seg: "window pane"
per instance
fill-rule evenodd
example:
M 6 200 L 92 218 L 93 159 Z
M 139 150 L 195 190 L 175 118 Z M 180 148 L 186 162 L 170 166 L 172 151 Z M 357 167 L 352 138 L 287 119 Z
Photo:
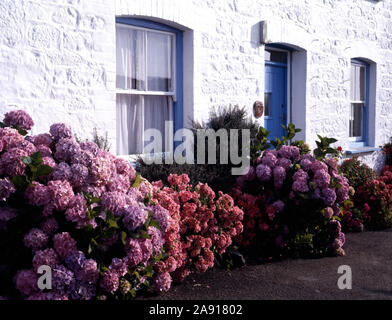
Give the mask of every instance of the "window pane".
M 360 103 L 356 104 L 351 104 L 350 123 L 350 137 L 360 137 L 362 136 L 363 108 L 364 105 Z
M 154 32 L 147 32 L 147 69 L 148 83 L 147 90 L 152 91 L 169 91 L 171 86 L 171 70 L 172 48 L 172 36 L 170 35 Z
M 354 64 L 352 65 L 351 66 L 351 100 L 354 101 L 365 101 L 365 66 L 362 66 Z
M 265 110 L 264 112 L 265 116 L 270 116 L 270 103 L 271 93 L 269 92 L 265 92 L 264 95 L 264 100 Z
M 284 52 L 280 51 L 276 51 L 268 49 L 266 49 L 265 52 L 265 60 L 267 61 L 283 63 L 287 63 L 287 54 Z
M 145 90 L 145 42 L 144 31 L 133 29 L 126 27 L 117 26 L 116 31 L 116 87 L 120 89 L 130 89 Z
M 116 116 L 117 122 L 116 126 L 117 130 L 117 154 L 121 155 L 138 154 L 142 152 L 143 126 L 144 123 L 143 118 L 143 96 L 131 95 L 117 94 L 117 101 Z
M 170 102 L 171 98 L 164 96 L 146 96 L 144 106 L 145 115 L 144 120 L 144 126 L 145 130 L 150 129 L 156 129 L 160 131 L 162 138 L 162 151 L 166 150 L 168 146 L 164 141 L 165 137 L 165 121 L 172 120 L 171 111 L 172 105 Z M 150 141 L 147 141 L 143 144 L 146 145 L 150 143 Z

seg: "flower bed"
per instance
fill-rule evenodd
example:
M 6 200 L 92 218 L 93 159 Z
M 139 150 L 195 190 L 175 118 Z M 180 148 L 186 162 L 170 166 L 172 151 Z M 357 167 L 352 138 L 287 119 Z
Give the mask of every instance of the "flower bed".
M 235 203 L 244 210 L 244 233 L 237 238 L 238 243 L 251 255 L 266 258 L 275 258 L 283 256 L 318 256 L 327 254 L 338 255 L 344 255 L 343 245 L 346 239 L 342 231 L 338 216 L 342 205 L 348 197 L 349 189 L 347 179 L 338 172 L 336 158 L 325 158 L 325 152 L 330 152 L 328 145 L 332 140 L 322 140 L 315 154 L 319 155 L 318 159 L 296 146 L 279 145 L 279 140 L 276 149 L 264 151 L 249 169 L 246 174 L 237 179 L 238 184 L 232 191 Z M 258 138 L 263 139 L 262 133 Z
M 0 133 L 0 249 L 2 253 L 0 258 L 1 296 L 36 300 L 93 299 L 129 299 L 139 294 L 167 291 L 171 287 L 172 273 L 178 281 L 193 271 L 203 272 L 214 264 L 214 253 L 223 253 L 232 240 L 241 230 L 242 211 L 233 205 L 233 200 L 227 195 L 219 193 L 218 198 L 207 185 L 199 184 L 192 188 L 186 175 L 168 177 L 173 188 L 164 188 L 157 183 L 153 185 L 136 174 L 132 166 L 126 161 L 98 148 L 96 144 L 89 142 L 78 143 L 74 140 L 71 128 L 64 124 L 52 124 L 50 132 L 33 136 L 24 136 L 33 125 L 33 120 L 24 111 L 16 111 L 6 114 Z M 44 265 L 51 267 L 53 288 L 42 290 L 38 288 L 39 268 Z

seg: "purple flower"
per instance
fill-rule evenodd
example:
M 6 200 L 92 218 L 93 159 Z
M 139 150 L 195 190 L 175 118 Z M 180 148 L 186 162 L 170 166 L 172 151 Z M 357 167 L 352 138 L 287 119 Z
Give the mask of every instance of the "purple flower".
M 34 251 L 41 249 L 47 245 L 49 239 L 48 238 L 47 234 L 46 234 L 41 230 L 37 228 L 32 228 L 24 237 L 24 243 L 27 248 L 31 248 Z
M 269 166 L 272 170 L 274 168 L 277 163 L 278 159 L 277 158 L 274 154 L 270 153 L 266 153 L 262 158 L 262 164 Z
M 270 167 L 266 165 L 262 164 L 259 164 L 256 168 L 256 173 L 258 178 L 262 181 L 268 181 L 270 180 L 272 175 L 272 171 Z
M 148 233 L 151 237 L 152 247 L 152 252 L 154 256 L 158 256 L 161 254 L 162 248 L 165 242 L 165 240 L 160 230 L 154 227 L 149 227 L 148 232 Z
M 111 263 L 109 267 L 109 270 L 117 274 L 118 276 L 119 277 L 124 276 L 127 272 L 127 263 L 125 260 L 117 258 L 113 258 Z
M 99 277 L 99 272 L 97 267 L 97 263 L 95 260 L 91 259 L 85 259 L 82 264 L 81 268 L 77 274 L 77 279 L 89 284 L 93 284 L 96 283 Z
M 312 162 L 308 159 L 304 158 L 300 161 L 300 165 L 303 169 L 303 170 L 307 171 L 311 170 L 311 168 Z
M 73 300 L 89 300 L 93 299 L 96 295 L 96 286 L 93 284 L 84 283 L 79 281 L 73 280 L 68 291 L 70 296 Z
M 12 219 L 16 217 L 17 217 L 17 212 L 15 209 L 8 206 L 1 206 L 0 209 L 0 222 L 7 222 Z
M 14 176 L 23 175 L 26 166 L 22 161 L 22 157 L 24 156 L 28 156 L 27 152 L 21 149 L 17 148 L 11 148 L 2 154 L 0 160 L 0 165 L 5 173 L 10 176 Z
M 277 164 L 277 166 L 281 166 L 282 167 L 286 170 L 292 165 L 292 163 L 289 159 L 285 158 L 279 158 Z
M 52 198 L 54 209 L 58 211 L 62 211 L 66 210 L 67 207 L 69 202 L 72 198 L 74 195 L 73 190 L 69 182 L 65 181 L 56 180 L 54 181 L 49 181 L 48 184 L 48 189 L 50 194 Z
M 38 291 L 38 287 L 37 284 L 38 280 L 38 276 L 37 273 L 30 269 L 31 270 L 19 270 L 16 275 L 14 279 L 16 288 L 22 295 L 27 296 L 28 296 Z
M 33 137 L 33 141 L 34 145 L 38 147 L 39 146 L 45 146 L 50 148 L 51 145 L 53 141 L 51 137 L 48 133 L 42 133 L 44 134 L 39 134 Z
M 66 124 L 62 123 L 55 123 L 50 126 L 50 133 L 53 137 L 55 140 L 59 140 L 63 138 L 72 138 L 73 136 L 71 127 Z
M 63 294 L 67 291 L 72 282 L 74 278 L 74 274 L 73 272 L 62 265 L 58 265 L 53 269 L 52 276 L 52 289 L 56 290 Z
M 47 187 L 35 181 L 26 189 L 25 193 L 25 197 L 27 200 L 29 204 L 36 206 L 42 206 L 46 205 L 50 202 L 51 198 Z
M 88 215 L 88 211 L 87 204 L 85 199 L 83 195 L 78 194 L 71 198 L 71 200 L 69 201 L 67 210 L 65 212 L 65 216 L 67 220 L 72 222 L 77 223 L 77 228 L 82 228 L 88 224 L 89 220 Z
M 275 202 L 274 201 L 273 206 L 276 208 L 277 212 L 280 212 L 284 210 L 285 205 L 283 201 L 279 200 Z
M 24 140 L 23 136 L 15 129 L 6 127 L 7 128 L 0 128 L 0 141 L 2 142 L 3 150 L 7 150 L 13 148 L 18 143 Z
M 331 206 L 335 203 L 336 199 L 336 194 L 334 190 L 330 188 L 326 188 L 322 190 L 322 197 L 324 201 L 327 206 Z
M 155 291 L 160 292 L 165 292 L 169 290 L 171 286 L 172 280 L 172 279 L 169 273 L 167 272 L 163 272 L 165 273 L 158 273 L 153 282 Z
M 44 145 L 40 145 L 36 147 L 36 150 L 40 152 L 43 158 L 44 157 L 50 157 L 52 156 L 52 152 L 50 148 Z
M 313 162 L 311 166 L 311 170 L 314 172 L 318 172 L 316 171 L 321 170 L 328 172 L 328 166 L 324 163 L 320 161 L 317 160 Z
M 6 198 L 9 198 L 11 194 L 15 192 L 16 190 L 12 182 L 7 178 L 3 179 L 0 179 L 0 200 L 6 200 Z
M 42 230 L 47 234 L 49 235 L 53 235 L 58 229 L 58 224 L 55 218 L 51 217 L 51 218 L 46 219 L 41 225 Z
M 330 183 L 330 177 L 329 172 L 321 169 L 315 172 L 313 180 L 316 184 L 318 188 L 323 189 L 328 187 Z
M 115 192 L 107 192 L 102 195 L 101 199 L 101 203 L 104 209 L 110 210 L 115 216 L 120 216 L 125 212 L 123 212 L 127 204 L 126 196 L 124 193 L 113 191 Z
M 109 293 L 113 293 L 118 289 L 119 285 L 119 275 L 114 272 L 109 270 L 104 273 L 100 282 L 100 285 L 103 290 Z
M 53 268 L 58 264 L 59 260 L 58 261 L 58 256 L 55 251 L 51 248 L 47 248 L 47 249 L 37 251 L 34 256 L 32 262 L 34 271 L 37 272 L 38 268 L 43 265 L 46 265 L 52 268 Z
M 3 121 L 6 126 L 9 126 L 18 127 L 24 130 L 30 130 L 34 125 L 34 123 L 32 119 L 25 111 L 21 110 L 17 110 L 15 111 L 11 111 L 5 114 L 4 120 Z
M 73 186 L 78 188 L 88 183 L 89 172 L 87 167 L 81 164 L 72 164 L 70 169 L 71 173 L 71 181 L 73 185 Z
M 158 205 L 151 206 L 149 209 L 152 209 L 153 213 L 153 219 L 157 221 L 159 223 L 161 230 L 165 232 L 168 228 L 170 223 L 170 220 L 169 211 L 164 208 L 158 204 Z
M 303 193 L 308 192 L 309 190 L 308 184 L 306 179 L 302 178 L 296 179 L 293 183 L 292 187 L 293 191 Z
M 245 169 L 245 172 L 243 176 L 244 176 L 245 181 L 252 181 L 256 178 L 256 174 L 254 169 L 253 167 L 249 167 Z
M 297 146 L 288 146 L 284 145 L 279 149 L 278 154 L 281 158 L 285 158 L 290 159 L 294 162 L 298 161 L 300 157 L 300 152 Z
M 53 246 L 55 250 L 61 259 L 63 259 L 70 255 L 72 252 L 77 251 L 76 245 L 76 241 L 70 236 L 68 232 L 65 232 L 57 234 L 53 237 Z
M 112 175 L 111 179 L 108 185 L 107 186 L 108 191 L 115 191 L 123 193 L 127 193 L 127 192 L 129 189 L 131 184 L 128 176 L 127 176 L 123 174 L 119 174 L 115 173 L 117 174 Z
M 123 214 L 123 223 L 126 228 L 130 231 L 134 231 L 140 227 L 143 226 L 146 221 L 148 217 L 148 211 L 140 207 L 130 205 L 122 210 Z
M 297 171 L 296 171 L 294 175 L 293 176 L 293 180 L 301 179 L 303 180 L 307 180 L 309 178 L 308 174 L 303 170 L 301 169 Z
M 274 185 L 276 189 L 278 189 L 282 187 L 286 176 L 286 172 L 284 168 L 279 166 L 278 166 L 273 169 L 274 181 Z
M 56 151 L 54 155 L 55 159 L 59 161 L 70 161 L 74 155 L 75 154 L 79 154 L 81 150 L 79 144 L 72 139 L 66 138 L 62 138 L 57 142 L 56 147 Z
M 129 266 L 129 267 L 133 267 L 137 265 L 142 262 L 143 258 L 142 247 L 141 249 L 140 242 L 135 239 L 129 238 L 126 240 L 125 251 L 127 255 L 126 261 Z
M 82 267 L 85 257 L 84 253 L 81 251 L 75 251 L 66 257 L 65 262 L 68 267 L 69 268 L 74 272 L 78 272 Z

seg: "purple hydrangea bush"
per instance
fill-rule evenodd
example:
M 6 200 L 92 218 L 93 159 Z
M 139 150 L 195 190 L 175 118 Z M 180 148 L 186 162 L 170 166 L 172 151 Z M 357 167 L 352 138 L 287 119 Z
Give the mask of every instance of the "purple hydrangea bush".
M 304 151 L 297 146 L 282 145 L 278 148 L 265 150 L 262 154 L 253 160 L 253 166 L 237 179 L 237 183 L 232 192 L 236 204 L 244 210 L 244 232 L 238 237 L 237 242 L 245 249 L 254 254 L 268 258 L 287 255 L 300 256 L 345 255 L 342 247 L 346 241 L 339 221 L 341 209 L 349 195 L 349 185 L 347 180 L 338 170 L 337 157 L 315 156 L 310 154 L 308 150 Z
M 158 204 L 150 201 L 147 195 L 152 186 L 141 177 L 137 177 L 132 165 L 127 161 L 116 157 L 91 142 L 76 143 L 70 126 L 62 123 L 52 124 L 50 132 L 31 136 L 26 135 L 34 124 L 30 116 L 22 110 L 6 113 L 0 133 L 0 249 L 2 253 L 0 257 L 0 296 L 33 300 L 53 300 L 129 299 L 141 293 L 168 291 L 172 278 L 168 272 L 161 274 L 153 266 L 165 257 L 163 246 L 165 242 L 164 233 L 169 228 L 169 212 Z M 39 277 L 38 270 L 44 264 L 52 269 L 52 289 L 39 290 L 37 283 Z

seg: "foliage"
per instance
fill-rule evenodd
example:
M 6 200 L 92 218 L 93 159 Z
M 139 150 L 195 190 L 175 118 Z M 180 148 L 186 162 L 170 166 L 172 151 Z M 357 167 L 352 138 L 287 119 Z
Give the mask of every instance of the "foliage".
M 320 137 L 316 153 L 318 160 L 307 152 L 308 147 L 300 142 L 301 149 L 295 145 L 287 146 L 286 143 L 293 138 L 298 129 L 290 125 L 286 131 L 289 135 L 285 138 L 277 140 L 273 143 L 277 148 L 266 150 L 253 162 L 247 173 L 237 179 L 237 184 L 231 191 L 236 204 L 244 210 L 244 232 L 237 238 L 237 242 L 250 255 L 255 255 L 263 258 L 287 256 L 316 256 L 328 254 L 344 254 L 342 247 L 345 241 L 338 218 L 343 202 L 348 198 L 349 186 L 347 180 L 337 171 L 337 158 L 325 158 L 327 153 L 339 155 L 328 146 L 337 140 Z M 265 140 L 268 132 L 260 129 L 258 139 L 261 144 L 254 147 L 260 151 L 266 147 Z
M 151 181 L 161 180 L 166 184 L 166 178 L 171 174 L 187 174 L 190 179 L 191 184 L 196 184 L 200 181 L 207 183 L 212 188 L 216 191 L 220 190 L 224 192 L 228 191 L 235 181 L 235 177 L 231 173 L 231 169 L 236 166 L 231 161 L 230 156 L 227 164 L 220 163 L 220 151 L 223 146 L 219 138 L 217 139 L 216 148 L 216 154 L 217 164 L 208 164 L 207 160 L 204 164 L 198 164 L 196 159 L 197 153 L 197 137 L 196 130 L 204 130 L 211 129 L 215 131 L 222 129 L 229 131 L 231 129 L 239 129 L 238 140 L 238 149 L 240 153 L 242 149 L 242 134 L 241 130 L 246 129 L 250 130 L 250 135 L 251 141 L 254 140 L 257 133 L 258 127 L 256 123 L 248 119 L 246 110 L 237 106 L 229 106 L 210 110 L 209 118 L 205 123 L 193 122 L 193 129 L 195 142 L 194 146 L 195 164 L 167 164 L 162 158 L 162 164 L 147 164 L 139 157 L 137 164 L 137 169 L 143 177 Z M 204 143 L 205 156 L 208 160 L 208 154 L 207 145 Z M 230 146 L 230 135 L 228 135 L 229 141 Z
M 386 165 L 392 165 L 392 137 L 391 137 L 389 142 L 385 144 L 381 147 L 382 149 L 383 154 L 386 156 Z
M 223 254 L 228 245 L 235 229 L 235 235 L 241 231 L 242 211 L 233 205 L 233 200 L 227 195 L 220 193 L 217 197 L 207 185 L 199 184 L 193 187 L 186 182 L 186 187 L 193 199 L 185 199 L 182 192 L 176 193 L 180 197 L 178 210 L 173 213 L 174 199 L 169 207 L 165 197 L 173 196 L 179 186 L 177 182 L 171 188 L 163 189 L 154 186 L 135 172 L 130 163 L 101 149 L 93 142 L 78 142 L 74 140 L 71 128 L 64 124 L 59 123 L 51 125 L 49 133 L 23 137 L 16 129 L 8 127 L 0 128 L 0 255 L 0 295 L 7 298 L 19 298 L 36 300 L 131 299 L 141 294 L 145 295 L 169 290 L 173 275 L 186 275 L 183 271 L 203 271 L 206 265 L 213 266 L 214 253 Z M 38 269 L 42 264 L 52 268 L 52 289 L 39 290 L 37 286 Z M 26 128 L 31 124 L 30 117 L 22 111 L 8 114 L 8 120 L 15 127 L 19 124 Z M 200 225 L 201 230 L 192 229 L 186 216 L 193 205 L 197 207 L 196 212 L 207 225 Z M 181 264 L 176 262 L 177 257 L 171 256 L 172 248 L 169 243 L 179 247 L 180 252 L 185 254 Z M 205 237 L 203 248 L 211 241 L 210 252 L 204 249 L 197 253 L 192 246 L 199 245 L 201 237 Z M 169 241 L 180 240 L 177 244 Z

